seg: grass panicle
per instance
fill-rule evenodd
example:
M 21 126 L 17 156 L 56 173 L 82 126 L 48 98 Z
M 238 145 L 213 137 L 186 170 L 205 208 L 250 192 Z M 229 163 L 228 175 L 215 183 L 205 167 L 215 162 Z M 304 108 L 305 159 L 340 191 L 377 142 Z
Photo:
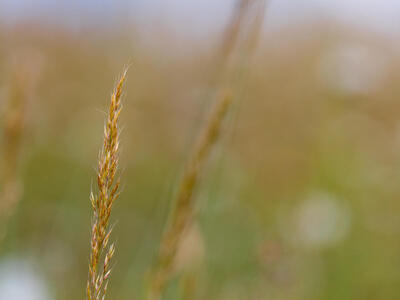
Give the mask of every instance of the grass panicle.
M 91 236 L 89 266 L 89 271 L 87 285 L 87 300 L 103 300 L 106 295 L 111 269 L 111 261 L 115 251 L 115 247 L 113 243 L 108 246 L 112 229 L 109 224 L 109 220 L 113 204 L 119 195 L 120 180 L 116 175 L 118 171 L 119 149 L 119 135 L 120 135 L 118 123 L 121 111 L 121 101 L 122 93 L 127 71 L 126 70 L 120 78 L 112 94 L 110 104 L 104 129 L 104 140 L 102 148 L 100 152 L 97 173 L 97 195 L 91 193 L 90 200 L 92 205 L 93 213 Z

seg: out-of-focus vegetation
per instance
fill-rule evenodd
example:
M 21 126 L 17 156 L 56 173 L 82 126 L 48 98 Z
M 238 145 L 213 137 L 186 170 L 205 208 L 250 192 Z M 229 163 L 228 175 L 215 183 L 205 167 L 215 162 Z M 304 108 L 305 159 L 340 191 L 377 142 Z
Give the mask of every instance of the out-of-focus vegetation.
M 243 76 L 236 80 L 240 97 L 233 111 L 229 128 L 213 155 L 196 194 L 196 223 L 181 257 L 182 263 L 196 278 L 196 299 L 274 299 L 287 300 L 310 299 L 395 299 L 400 293 L 400 122 L 399 58 L 396 44 L 377 35 L 342 28 L 334 23 L 322 22 L 286 28 L 263 35 L 253 59 L 243 64 Z M 212 101 L 218 42 L 214 39 L 198 41 L 196 46 L 160 29 L 158 41 L 150 44 L 128 26 L 100 32 L 92 28 L 73 33 L 58 27 L 49 28 L 38 23 L 27 23 L 17 26 L 0 28 L 0 106 L 4 117 L 13 74 L 21 61 L 31 69 L 36 82 L 26 114 L 26 126 L 21 147 L 21 199 L 8 225 L 0 251 L 0 289 L 13 287 L 37 292 L 43 300 L 78 299 L 84 297 L 87 272 L 91 214 L 89 198 L 101 137 L 106 101 L 117 75 L 127 62 L 131 64 L 124 102 L 121 162 L 123 191 L 113 210 L 113 220 L 117 220 L 113 233 L 117 243 L 116 261 L 109 289 L 109 299 L 141 299 L 146 275 L 156 255 L 167 215 L 182 169 Z M 176 299 L 180 289 L 176 281 L 172 281 L 166 299 Z

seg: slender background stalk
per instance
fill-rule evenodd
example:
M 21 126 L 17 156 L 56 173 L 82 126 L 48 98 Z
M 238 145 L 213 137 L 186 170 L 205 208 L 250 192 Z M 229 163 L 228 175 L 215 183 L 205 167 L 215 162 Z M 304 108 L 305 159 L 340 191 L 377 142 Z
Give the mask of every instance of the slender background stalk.
M 173 263 L 181 241 L 184 231 L 189 225 L 193 216 L 193 195 L 201 170 L 210 151 L 220 134 L 222 120 L 227 112 L 232 100 L 230 95 L 226 94 L 218 98 L 211 118 L 207 124 L 206 124 L 198 145 L 191 160 L 188 163 L 181 181 L 179 190 L 176 202 L 170 216 L 168 226 L 163 236 L 156 264 L 151 274 L 147 296 L 147 300 L 157 300 L 161 299 L 167 283 L 173 274 Z M 233 74 L 229 74 L 235 70 L 229 68 L 229 64 L 235 63 L 230 61 L 241 32 L 244 22 L 250 19 L 251 26 L 247 33 L 249 37 L 245 39 L 245 55 L 249 55 L 255 47 L 261 27 L 263 17 L 265 8 L 263 0 L 258 1 L 240 0 L 236 4 L 235 9 L 222 41 L 221 46 L 217 51 L 217 55 L 220 59 L 220 75 L 225 74 L 220 79 L 220 85 L 229 87 L 230 90 L 234 79 Z M 184 280 L 184 298 L 193 297 L 195 293 L 195 278 L 191 275 L 191 281 Z M 256 9 L 263 9 L 262 13 Z M 249 10 L 253 7 L 253 11 Z
M 218 101 L 202 134 L 197 147 L 184 172 L 180 185 L 176 202 L 170 218 L 168 226 L 163 236 L 158 256 L 156 265 L 151 275 L 147 297 L 150 300 L 156 300 L 160 299 L 167 283 L 173 272 L 173 263 L 184 231 L 192 216 L 193 210 L 193 195 L 198 178 L 208 156 L 210 151 L 217 140 L 221 132 L 221 124 L 228 110 L 232 97 L 228 92 L 224 92 Z
M 20 168 L 22 161 L 22 150 L 24 137 L 27 125 L 28 113 L 33 96 L 38 77 L 38 73 L 33 64 L 23 59 L 24 63 L 14 63 L 11 72 L 11 77 L 7 95 L 7 99 L 3 108 L 1 121 L 3 136 L 0 162 L 1 166 L 0 173 L 0 243 L 5 236 L 7 224 L 14 212 L 22 195 L 22 181 L 20 173 Z

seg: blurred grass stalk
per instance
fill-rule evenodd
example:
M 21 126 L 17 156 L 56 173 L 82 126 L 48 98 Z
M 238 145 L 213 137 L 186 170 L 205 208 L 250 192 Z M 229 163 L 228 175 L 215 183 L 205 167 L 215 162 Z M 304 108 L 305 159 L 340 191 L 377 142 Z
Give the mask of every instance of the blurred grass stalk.
M 104 130 L 104 139 L 103 146 L 100 152 L 97 174 L 97 187 L 98 191 L 96 195 L 91 193 L 90 198 L 92 206 L 93 212 L 91 235 L 91 242 L 87 288 L 87 300 L 101 300 L 105 299 L 111 270 L 111 260 L 115 252 L 115 248 L 113 243 L 108 247 L 109 240 L 112 230 L 109 225 L 109 220 L 113 204 L 119 195 L 119 187 L 120 183 L 119 178 L 115 178 L 118 171 L 119 151 L 119 135 L 120 135 L 118 123 L 122 107 L 121 102 L 122 92 L 127 70 L 126 69 L 120 78 L 112 94 Z
M 1 163 L 0 194 L 0 243 L 6 234 L 6 226 L 16 207 L 22 194 L 22 185 L 19 172 L 21 161 L 21 151 L 24 133 L 26 126 L 29 102 L 33 98 L 34 88 L 38 75 L 36 71 L 32 70 L 33 65 L 29 63 L 17 63 L 13 65 L 12 71 L 12 75 L 6 102 L 2 112 L 3 140 L 3 147 Z
M 164 290 L 169 279 L 173 273 L 173 266 L 180 242 L 185 230 L 190 222 L 193 212 L 193 193 L 202 169 L 209 154 L 212 148 L 218 139 L 221 131 L 221 124 L 229 108 L 232 98 L 229 92 L 223 92 L 219 99 L 205 128 L 202 134 L 195 152 L 185 169 L 180 185 L 176 202 L 170 216 L 168 227 L 163 236 L 157 260 L 156 266 L 151 274 L 147 298 L 153 300 L 160 300 Z
M 255 0 L 237 0 L 235 4 L 234 10 L 222 37 L 222 40 L 219 47 L 216 51 L 215 60 L 214 64 L 216 68 L 215 76 L 218 78 L 223 75 L 228 75 L 225 73 L 229 72 L 229 64 L 234 52 L 241 30 L 246 19 L 247 14 L 250 6 L 250 2 Z
M 222 40 L 221 46 L 217 53 L 218 64 L 220 69 L 218 73 L 225 74 L 227 78 L 222 78 L 220 85 L 225 87 L 220 87 L 221 93 L 200 138 L 199 143 L 192 157 L 189 161 L 185 169 L 180 185 L 175 205 L 169 216 L 167 228 L 162 238 L 157 261 L 155 266 L 151 274 L 147 292 L 147 300 L 160 300 L 163 294 L 167 284 L 174 272 L 174 262 L 182 240 L 185 231 L 190 225 L 193 215 L 193 194 L 202 169 L 214 145 L 220 137 L 222 122 L 232 102 L 232 96 L 229 91 L 233 89 L 229 80 L 229 63 L 237 43 L 241 31 L 246 18 L 252 18 L 251 22 L 252 26 L 248 33 L 244 54 L 249 55 L 254 51 L 262 25 L 262 21 L 264 17 L 265 5 L 265 0 L 240 0 L 236 3 L 236 7 Z M 195 278 L 192 274 L 188 274 L 191 280 L 183 280 L 184 299 L 192 299 L 195 297 Z M 248 14 L 252 4 L 254 5 L 252 14 Z

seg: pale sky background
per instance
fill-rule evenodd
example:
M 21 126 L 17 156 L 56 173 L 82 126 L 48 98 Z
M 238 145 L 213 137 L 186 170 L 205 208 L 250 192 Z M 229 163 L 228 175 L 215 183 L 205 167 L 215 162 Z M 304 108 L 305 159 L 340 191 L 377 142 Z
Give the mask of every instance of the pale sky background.
M 75 30 L 86 24 L 96 24 L 108 26 L 130 18 L 135 22 L 146 26 L 158 23 L 166 24 L 177 30 L 192 32 L 196 34 L 203 34 L 223 25 L 235 1 L 231 0 L 0 0 L 0 24 L 14 24 L 27 19 L 39 19 L 48 23 L 58 23 Z M 268 8 L 266 24 L 270 30 L 294 22 L 308 22 L 318 18 L 323 18 L 338 21 L 342 23 L 387 35 L 400 36 L 400 0 L 271 0 Z

